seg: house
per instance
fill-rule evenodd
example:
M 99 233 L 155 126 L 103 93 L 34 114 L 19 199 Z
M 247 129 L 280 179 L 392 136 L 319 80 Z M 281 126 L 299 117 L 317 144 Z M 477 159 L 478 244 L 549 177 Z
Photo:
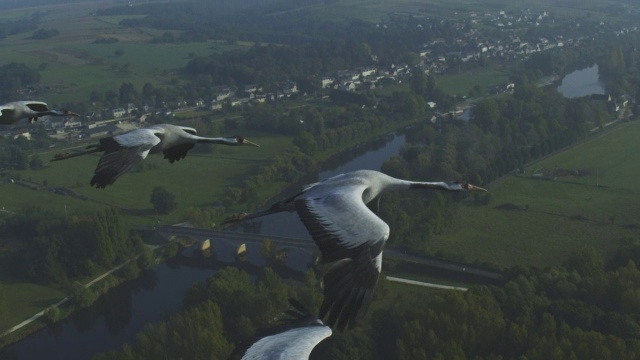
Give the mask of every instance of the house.
M 137 110 L 137 108 L 134 103 L 128 103 L 126 106 L 126 112 L 127 114 L 131 114 L 133 111 Z
M 248 84 L 244 86 L 244 91 L 248 93 L 253 93 L 259 90 L 256 84 Z
M 267 96 L 265 95 L 257 95 L 251 100 L 254 102 L 258 103 L 262 103 L 266 102 Z
M 221 101 L 230 97 L 231 95 L 231 90 L 227 88 L 223 89 L 217 94 L 216 99 L 217 101 Z
M 115 108 L 111 110 L 111 114 L 113 118 L 118 118 L 122 117 L 126 114 L 126 110 L 123 108 Z
M 20 130 L 16 130 L 18 131 L 14 132 L 12 137 L 14 140 L 20 138 L 18 137 L 22 137 L 28 140 L 31 140 L 31 136 L 30 132 L 26 129 L 22 129 Z
M 82 123 L 80 121 L 76 120 L 67 120 L 66 122 L 65 120 L 64 127 L 67 129 L 71 129 L 78 128 L 82 127 Z
M 355 92 L 356 90 L 356 84 L 352 81 L 345 81 L 347 82 L 343 82 L 339 87 L 340 90 L 347 91 Z
M 285 93 L 290 93 L 290 94 L 299 92 L 298 91 L 296 82 L 290 81 L 288 82 L 287 82 L 283 85 L 282 90 Z
M 215 99 L 211 101 L 209 108 L 211 110 L 221 110 L 222 108 L 222 102 L 216 99 Z
M 359 69 L 360 73 L 361 76 L 365 77 L 373 75 L 376 73 L 376 68 L 374 67 L 365 67 Z
M 333 78 L 327 77 L 323 77 L 321 80 L 321 86 L 322 88 L 326 88 L 330 86 L 334 83 L 335 80 Z

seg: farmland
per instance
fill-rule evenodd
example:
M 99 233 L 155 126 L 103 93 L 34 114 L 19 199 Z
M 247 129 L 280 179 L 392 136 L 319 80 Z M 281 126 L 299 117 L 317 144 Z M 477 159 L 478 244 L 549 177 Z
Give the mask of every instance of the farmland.
M 15 62 L 23 63 L 32 68 L 40 70 L 41 78 L 39 86 L 45 89 L 47 101 L 53 103 L 88 101 L 91 91 L 117 90 L 122 82 L 131 82 L 138 88 L 148 82 L 155 85 L 165 85 L 178 80 L 174 78 L 175 73 L 185 66 L 192 56 L 207 55 L 213 52 L 245 48 L 252 44 L 242 43 L 231 45 L 214 41 L 192 43 L 158 44 L 151 42 L 155 36 L 159 36 L 163 33 L 154 29 L 124 27 L 117 23 L 125 17 L 106 16 L 102 17 L 92 15 L 100 6 L 113 6 L 112 2 L 96 2 L 59 5 L 38 9 L 46 13 L 39 28 L 44 29 L 57 29 L 60 35 L 44 40 L 31 39 L 31 33 L 25 33 L 9 36 L 0 43 L 0 64 Z M 11 11 L 6 15 L 14 18 L 27 17 L 33 12 L 22 9 Z M 118 40 L 112 43 L 93 43 L 97 38 L 110 38 Z
M 583 246 L 593 247 L 605 255 L 614 251 L 624 239 L 637 238 L 637 229 L 640 224 L 640 185 L 635 180 L 640 174 L 640 164 L 634 160 L 634 155 L 640 148 L 637 140 L 640 135 L 640 123 L 632 122 L 622 126 L 604 135 L 587 141 L 573 148 L 527 166 L 524 176 L 509 176 L 498 181 L 490 189 L 492 202 L 487 206 L 475 206 L 461 207 L 453 226 L 449 231 L 427 244 L 429 251 L 445 253 L 454 256 L 461 256 L 467 260 L 487 262 L 502 266 L 525 265 L 545 266 L 558 265 L 574 250 Z M 531 177 L 535 173 L 544 173 L 543 169 L 563 175 L 550 177 Z

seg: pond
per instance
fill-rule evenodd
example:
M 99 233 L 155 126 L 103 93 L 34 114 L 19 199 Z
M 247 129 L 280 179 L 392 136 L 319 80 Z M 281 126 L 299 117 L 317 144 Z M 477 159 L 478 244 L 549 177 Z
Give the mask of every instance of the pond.
M 561 85 L 556 89 L 567 98 L 574 98 L 586 96 L 593 94 L 605 94 L 605 89 L 599 80 L 599 69 L 598 65 L 593 65 L 593 66 L 567 74 L 561 81 Z

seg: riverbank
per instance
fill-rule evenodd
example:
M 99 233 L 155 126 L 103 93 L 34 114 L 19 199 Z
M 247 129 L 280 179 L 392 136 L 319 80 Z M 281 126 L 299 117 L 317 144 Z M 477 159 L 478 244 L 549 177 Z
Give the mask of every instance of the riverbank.
M 322 163 L 330 163 L 339 159 L 341 155 L 349 157 L 353 156 L 354 152 L 364 152 L 378 142 L 384 143 L 387 134 L 392 133 L 397 130 L 405 128 L 422 120 L 414 118 L 413 120 L 395 124 L 396 126 L 378 129 L 359 141 L 338 148 L 333 149 L 334 151 L 330 153 L 326 153 L 318 157 L 318 161 Z M 30 317 L 32 321 L 28 321 L 28 326 L 23 325 L 18 328 L 12 327 L 13 330 L 8 335 L 0 337 L 0 348 L 10 343 L 13 343 L 49 325 L 42 320 L 43 310 Z M 68 302 L 64 301 L 59 305 L 62 312 L 62 316 L 66 317 L 75 310 L 67 307 Z M 115 281 L 107 284 L 103 284 L 100 289 L 100 293 L 104 293 L 113 286 L 119 285 L 122 281 Z M 279 188 L 274 193 L 272 198 L 276 198 L 282 194 L 287 189 Z M 52 303 L 53 304 L 62 300 L 62 298 Z M 20 322 L 25 322 L 25 319 Z
M 70 316 L 76 311 L 82 308 L 76 304 L 71 304 L 72 296 L 68 295 L 58 301 L 46 307 L 32 316 L 2 333 L 0 333 L 0 349 L 17 342 L 51 325 L 51 320 L 46 319 L 46 311 L 56 308 L 59 312 L 54 322 L 59 322 Z M 112 268 L 94 277 L 83 285 L 86 290 L 101 282 L 99 289 L 93 289 L 95 297 L 94 302 L 100 297 L 112 289 L 131 279 L 127 277 L 115 277 L 111 275 L 123 269 L 128 265 L 132 264 L 145 254 L 141 253 L 136 256 L 127 260 Z M 175 251 L 161 251 L 169 247 L 177 244 L 169 243 L 161 245 L 147 245 L 156 257 L 151 264 L 157 264 L 165 261 L 169 258 L 175 255 Z M 135 264 L 138 273 L 143 270 Z

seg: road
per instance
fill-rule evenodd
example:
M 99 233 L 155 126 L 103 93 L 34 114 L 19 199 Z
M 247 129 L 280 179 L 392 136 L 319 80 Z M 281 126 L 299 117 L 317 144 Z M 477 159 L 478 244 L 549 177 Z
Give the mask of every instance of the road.
M 0 337 L 7 335 L 20 329 L 43 316 L 46 310 L 53 306 L 59 307 L 69 301 L 72 297 L 67 296 L 54 304 L 33 315 L 33 316 L 18 324 L 7 331 L 1 334 L 0 333 Z M 126 261 L 98 276 L 84 285 L 86 289 L 88 288 L 106 277 L 119 270 L 128 264 L 132 261 L 136 260 L 140 255 Z M 160 246 L 151 246 L 152 249 L 156 249 Z
M 469 288 L 444 285 L 413 280 L 388 276 L 385 278 L 390 281 L 395 282 L 413 285 L 442 289 L 451 290 L 467 291 Z

